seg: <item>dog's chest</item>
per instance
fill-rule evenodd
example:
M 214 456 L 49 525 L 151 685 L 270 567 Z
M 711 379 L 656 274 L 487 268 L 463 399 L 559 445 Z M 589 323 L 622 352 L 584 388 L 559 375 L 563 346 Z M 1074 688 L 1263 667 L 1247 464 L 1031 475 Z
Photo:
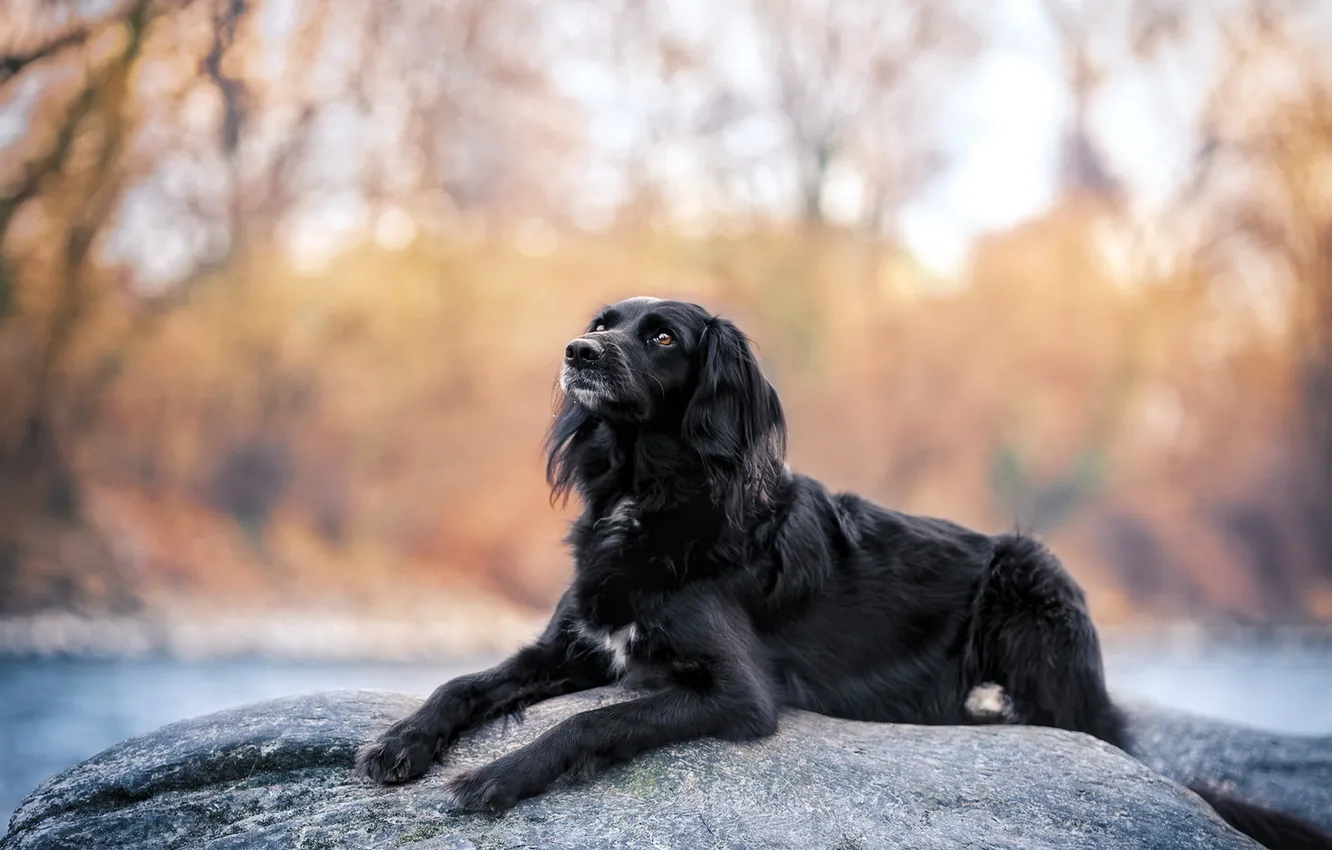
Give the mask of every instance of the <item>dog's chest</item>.
M 642 511 L 633 498 L 624 497 L 609 507 L 601 516 L 585 524 L 576 542 L 578 564 L 574 587 L 577 632 L 581 643 L 605 654 L 616 673 L 622 675 L 632 666 L 638 675 L 653 667 L 653 652 L 649 638 L 661 639 L 659 631 L 649 635 L 639 623 L 654 621 L 653 611 L 685 582 L 711 574 L 706 561 L 690 554 L 705 548 L 698 545 L 697 530 L 700 525 L 707 528 L 707 516 L 699 517 L 694 505 L 677 506 L 666 510 Z
M 618 673 L 624 673 L 630 664 L 632 647 L 639 638 L 639 630 L 635 622 L 615 629 L 602 628 L 590 625 L 585 622 L 579 622 L 576 627 L 581 637 L 595 648 L 608 655 L 613 669 Z
M 588 579 L 587 593 L 606 598 L 610 608 L 619 607 L 610 600 L 618 593 L 637 591 L 652 593 L 667 592 L 689 581 L 714 575 L 717 566 L 709 556 L 718 534 L 718 522 L 712 502 L 696 499 L 646 511 L 632 497 L 624 497 L 604 509 L 600 516 L 585 521 L 575 537 L 575 552 L 579 569 Z M 591 616 L 589 620 L 615 623 L 615 617 Z

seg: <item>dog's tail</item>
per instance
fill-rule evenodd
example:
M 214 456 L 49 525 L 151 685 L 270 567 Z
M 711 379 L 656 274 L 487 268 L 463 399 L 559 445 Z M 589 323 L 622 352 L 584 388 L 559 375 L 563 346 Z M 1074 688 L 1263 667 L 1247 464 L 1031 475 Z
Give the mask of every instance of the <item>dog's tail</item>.
M 1190 789 L 1211 806 L 1224 821 L 1237 830 L 1247 835 L 1270 850 L 1332 850 L 1332 836 L 1310 823 L 1290 815 L 1267 809 L 1206 786 L 1190 785 Z

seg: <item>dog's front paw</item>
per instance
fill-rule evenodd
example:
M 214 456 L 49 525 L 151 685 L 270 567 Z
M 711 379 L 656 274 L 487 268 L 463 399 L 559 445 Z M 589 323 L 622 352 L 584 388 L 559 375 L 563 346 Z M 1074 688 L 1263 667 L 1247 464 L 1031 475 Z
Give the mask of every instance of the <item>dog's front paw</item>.
M 392 727 L 377 739 L 361 747 L 356 754 L 356 770 L 377 783 L 386 784 L 400 783 L 419 777 L 427 771 L 439 748 L 441 736 L 401 723 Z
M 501 812 L 511 808 L 521 799 L 536 793 L 539 789 L 529 788 L 520 774 L 501 760 L 455 776 L 446 783 L 445 790 L 454 807 L 471 811 Z

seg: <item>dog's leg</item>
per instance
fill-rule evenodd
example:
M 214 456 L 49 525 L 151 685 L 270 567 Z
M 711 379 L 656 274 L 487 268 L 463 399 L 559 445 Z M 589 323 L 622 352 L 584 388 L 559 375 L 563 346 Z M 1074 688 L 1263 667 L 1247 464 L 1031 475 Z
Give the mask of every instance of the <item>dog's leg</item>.
M 424 774 L 437 754 L 453 742 L 460 734 L 493 718 L 517 712 L 541 700 L 610 683 L 614 679 L 607 660 L 598 653 L 589 653 L 573 646 L 577 639 L 564 601 L 540 640 L 488 670 L 458 677 L 438 687 L 417 711 L 393 725 L 375 740 L 361 747 L 356 756 L 356 769 L 376 782 L 395 783 L 410 780 Z
M 536 741 L 485 766 L 453 778 L 447 786 L 455 804 L 466 809 L 504 810 L 523 798 L 538 794 L 566 773 L 588 773 L 665 745 L 712 735 L 731 740 L 751 740 L 773 734 L 777 727 L 778 710 L 771 686 L 766 682 L 749 623 L 739 616 L 719 617 L 721 605 L 714 600 L 698 600 L 687 622 L 670 622 L 674 683 L 662 691 L 641 698 L 584 712 L 566 719 L 541 735 Z
M 556 725 L 529 745 L 449 781 L 447 788 L 457 806 L 475 810 L 504 810 L 522 799 L 539 793 L 568 772 L 583 773 L 630 759 L 637 754 L 669 744 L 709 736 L 740 740 L 764 737 L 776 730 L 776 712 L 729 704 L 727 700 L 682 688 L 674 687 L 642 698 L 578 714 Z
M 1049 551 L 1029 538 L 1005 538 L 985 592 L 981 614 L 982 655 L 988 659 L 988 669 L 983 672 L 988 681 L 1000 685 L 1016 721 L 1088 733 L 1125 750 L 1130 746 L 1126 723 L 1107 692 L 1098 637 L 1081 590 Z

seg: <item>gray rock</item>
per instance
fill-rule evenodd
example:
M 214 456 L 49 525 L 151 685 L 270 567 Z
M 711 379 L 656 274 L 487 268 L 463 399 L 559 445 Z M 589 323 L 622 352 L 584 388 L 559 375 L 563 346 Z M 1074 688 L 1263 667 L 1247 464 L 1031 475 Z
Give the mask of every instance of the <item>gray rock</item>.
M 531 739 L 562 717 L 624 697 L 609 688 L 556 700 L 533 707 L 522 725 L 495 724 L 461 740 L 437 769 L 417 784 L 388 789 L 373 786 L 350 773 L 354 750 L 363 740 L 414 708 L 419 700 L 402 694 L 362 691 L 284 698 L 185 721 L 122 743 L 45 782 L 19 806 L 0 850 L 60 848 L 406 848 L 410 850 L 482 850 L 523 847 L 560 848 L 959 848 L 1253 848 L 1253 844 L 1224 825 L 1195 795 L 1115 749 L 1084 735 L 1032 727 L 943 728 L 844 722 L 802 712 L 785 715 L 778 736 L 749 745 L 707 740 L 666 748 L 582 783 L 567 782 L 499 817 L 455 813 L 442 805 L 441 784 L 454 770 L 479 765 Z M 1137 706 L 1133 721 L 1152 766 L 1180 779 L 1204 776 L 1235 784 L 1240 790 L 1328 824 L 1332 801 L 1332 740 L 1274 735 Z
M 1127 703 L 1137 752 L 1148 766 L 1184 785 L 1200 782 L 1213 785 L 1242 797 L 1299 816 L 1332 831 L 1332 737 L 1291 735 L 1256 729 L 1145 704 Z

